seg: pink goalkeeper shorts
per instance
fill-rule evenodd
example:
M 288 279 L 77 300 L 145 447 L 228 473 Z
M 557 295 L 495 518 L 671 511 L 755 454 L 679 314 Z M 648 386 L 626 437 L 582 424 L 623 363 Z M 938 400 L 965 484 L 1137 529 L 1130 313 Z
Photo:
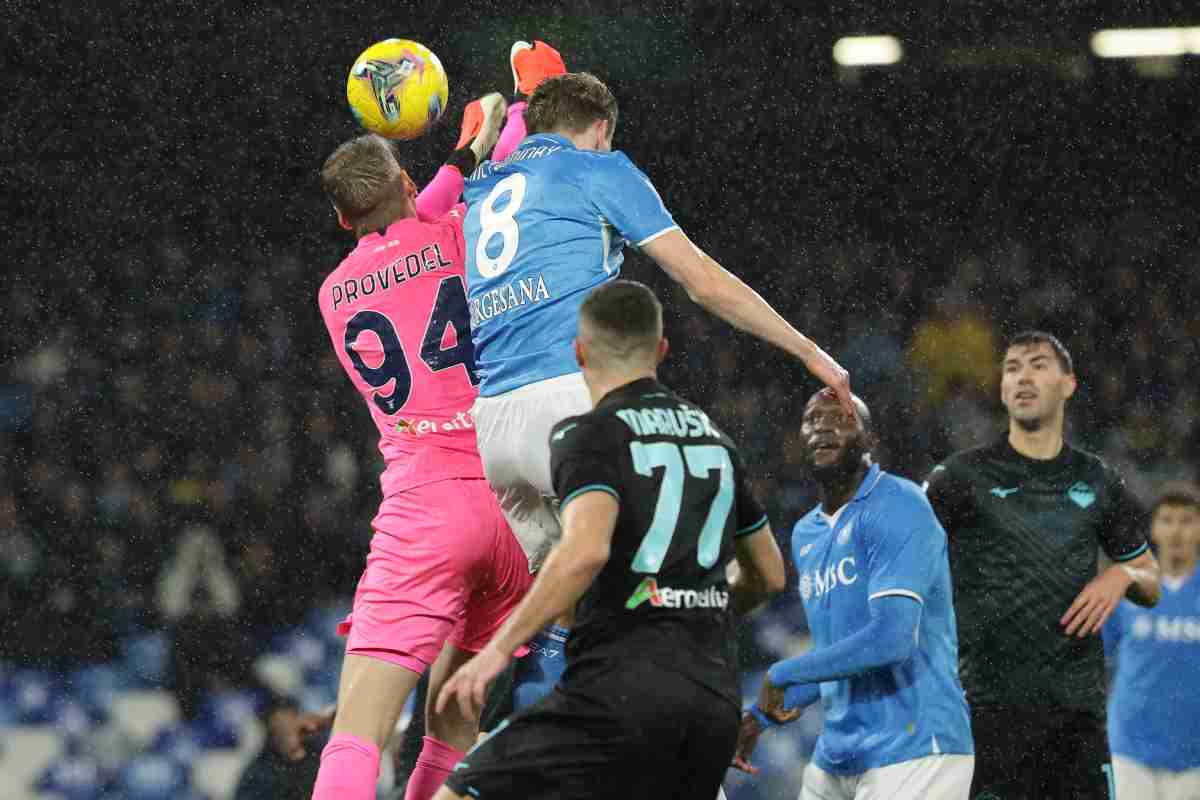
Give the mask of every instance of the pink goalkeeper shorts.
M 483 648 L 533 584 L 525 555 L 510 528 L 488 483 L 482 479 L 448 479 L 406 490 L 386 498 L 373 522 L 374 532 L 365 569 L 358 584 L 351 614 L 339 625 L 338 633 L 347 636 L 347 653 L 378 658 L 419 673 L 432 664 L 447 641 L 463 651 L 477 652 Z

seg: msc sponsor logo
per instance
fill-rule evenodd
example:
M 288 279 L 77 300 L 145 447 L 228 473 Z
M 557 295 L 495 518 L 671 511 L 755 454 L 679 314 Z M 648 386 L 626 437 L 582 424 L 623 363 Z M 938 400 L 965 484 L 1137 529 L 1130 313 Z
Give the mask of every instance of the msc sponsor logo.
M 1200 617 L 1157 617 L 1147 614 L 1139 614 L 1135 620 L 1132 629 L 1133 637 L 1139 639 L 1153 639 L 1166 642 L 1200 642 Z
M 806 601 L 814 597 L 820 598 L 838 586 L 848 586 L 857 581 L 857 571 L 855 559 L 851 556 L 847 556 L 836 563 L 828 565 L 824 570 L 807 571 L 802 573 L 799 580 L 799 589 L 802 599 Z
M 627 600 L 625 605 L 626 609 L 632 610 L 649 601 L 652 607 L 678 609 L 711 608 L 726 608 L 728 604 L 728 593 L 712 587 L 703 590 L 677 589 L 666 587 L 659 587 L 655 578 L 645 578 L 638 586 Z

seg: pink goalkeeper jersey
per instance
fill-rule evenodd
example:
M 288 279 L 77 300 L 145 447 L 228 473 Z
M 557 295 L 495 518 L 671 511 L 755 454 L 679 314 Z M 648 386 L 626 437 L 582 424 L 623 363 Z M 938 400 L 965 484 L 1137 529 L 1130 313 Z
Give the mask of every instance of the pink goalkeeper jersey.
M 411 218 L 396 221 L 385 230 L 365 236 L 320 287 L 319 305 L 335 351 L 352 383 L 363 396 L 380 432 L 379 446 L 387 466 L 381 478 L 383 497 L 416 486 L 448 478 L 484 478 L 469 410 L 476 397 L 476 374 L 464 275 L 463 204 L 430 223 Z

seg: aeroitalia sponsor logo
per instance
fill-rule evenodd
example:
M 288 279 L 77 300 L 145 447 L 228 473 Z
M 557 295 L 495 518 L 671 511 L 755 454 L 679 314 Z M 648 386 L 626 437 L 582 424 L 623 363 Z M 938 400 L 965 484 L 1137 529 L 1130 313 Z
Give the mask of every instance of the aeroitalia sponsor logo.
M 654 607 L 678 609 L 709 608 L 726 608 L 728 604 L 728 593 L 712 587 L 703 590 L 679 589 L 668 587 L 659 587 L 655 578 L 644 578 L 625 603 L 626 609 L 632 610 L 648 602 Z

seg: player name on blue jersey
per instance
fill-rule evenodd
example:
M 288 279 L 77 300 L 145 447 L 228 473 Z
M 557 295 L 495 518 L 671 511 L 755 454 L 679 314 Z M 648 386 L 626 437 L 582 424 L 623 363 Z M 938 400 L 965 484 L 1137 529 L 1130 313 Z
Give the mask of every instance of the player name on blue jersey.
M 490 397 L 539 381 L 578 371 L 572 348 L 581 304 L 591 289 L 619 275 L 626 243 L 641 245 L 677 227 L 648 178 L 622 153 L 579 150 L 567 137 L 532 133 L 504 162 L 485 162 L 468 178 L 463 195 L 469 207 L 464 223 L 468 293 L 476 362 L 481 376 L 480 393 Z
M 821 683 L 824 726 L 813 757 L 819 768 L 833 774 L 853 774 L 934 754 L 973 754 L 968 710 L 958 676 L 956 622 L 953 609 L 946 536 L 919 486 L 871 466 L 854 498 L 832 518 L 817 507 L 795 525 L 792 544 L 800 592 L 816 649 L 828 647 L 869 625 L 872 599 L 896 594 L 921 603 L 917 651 L 907 661 L 842 680 Z

